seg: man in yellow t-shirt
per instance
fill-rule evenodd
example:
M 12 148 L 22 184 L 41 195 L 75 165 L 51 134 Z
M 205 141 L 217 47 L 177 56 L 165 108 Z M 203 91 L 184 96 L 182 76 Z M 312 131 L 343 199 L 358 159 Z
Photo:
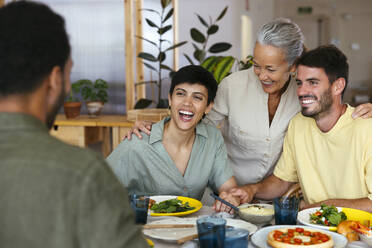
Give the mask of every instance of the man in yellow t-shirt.
M 264 199 L 271 199 L 282 195 L 295 183 L 299 182 L 305 199 L 306 207 L 315 207 L 323 204 L 361 209 L 372 213 L 372 119 L 361 119 L 353 120 L 351 116 L 353 108 L 343 103 L 342 98 L 348 79 L 348 66 L 347 59 L 343 53 L 334 46 L 322 46 L 308 52 L 301 57 L 297 63 L 297 93 L 303 110 L 291 120 L 284 142 L 282 155 L 272 175 L 259 183 L 244 186 L 229 191 L 233 196 L 240 196 L 242 202 L 252 201 L 253 197 Z

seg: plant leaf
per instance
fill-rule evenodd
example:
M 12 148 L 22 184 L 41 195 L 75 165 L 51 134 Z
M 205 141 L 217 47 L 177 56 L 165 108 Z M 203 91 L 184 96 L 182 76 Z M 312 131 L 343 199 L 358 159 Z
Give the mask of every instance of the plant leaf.
M 196 14 L 199 20 L 204 26 L 208 28 L 209 26 L 205 20 L 198 14 Z
M 143 40 L 148 42 L 156 47 L 157 47 L 157 44 L 154 42 L 143 37 L 139 36 L 135 36 L 135 37 Z
M 168 108 L 169 106 L 169 104 L 168 99 L 160 99 L 160 100 L 157 105 L 157 108 Z
M 183 53 L 183 54 L 188 61 L 191 65 L 194 65 L 194 63 L 191 59 L 187 54 Z
M 217 21 L 221 20 L 223 18 L 227 11 L 228 7 L 227 5 L 222 11 L 216 20 Z
M 166 65 L 162 64 L 159 66 L 163 69 L 170 70 L 168 71 L 173 71 L 173 69 Z
M 196 28 L 192 28 L 190 31 L 190 34 L 193 40 L 200 43 L 204 43 L 206 40 L 205 36 L 198 30 Z
M 165 60 L 166 56 L 167 55 L 163 52 L 160 52 L 158 55 L 158 56 L 157 60 L 161 62 L 163 62 Z
M 106 81 L 102 79 L 97 79 L 94 83 L 94 88 L 102 90 L 108 89 L 108 85 Z
M 162 35 L 163 34 L 170 30 L 172 27 L 172 25 L 168 25 L 162 28 L 159 28 L 158 30 L 158 34 Z
M 166 49 L 165 51 L 168 51 L 174 49 L 187 43 L 187 41 L 183 41 L 183 42 L 178 43 Z
M 147 63 L 144 62 L 143 64 L 148 68 L 155 71 L 156 72 L 158 72 L 157 69 L 156 69 L 151 65 Z
M 150 106 L 153 101 L 149 99 L 142 98 L 138 100 L 134 107 L 134 109 L 143 109 L 149 106 Z
M 200 65 L 204 68 L 206 69 L 213 74 L 213 72 L 215 68 L 218 61 L 217 62 L 217 57 L 215 56 L 211 56 L 207 58 L 206 58 Z
M 157 58 L 156 58 L 151 54 L 143 52 L 140 52 L 138 55 L 138 57 L 143 59 L 146 60 L 154 62 L 158 61 Z
M 219 27 L 218 25 L 213 25 L 209 27 L 207 31 L 207 34 L 211 35 L 216 33 L 218 31 Z
M 211 46 L 208 51 L 211 53 L 218 53 L 226 51 L 230 49 L 232 45 L 229 43 L 223 42 L 219 42 L 221 43 L 217 43 Z
M 161 42 L 166 42 L 170 44 L 172 44 L 169 40 L 165 39 L 160 39 Z
M 165 23 L 173 14 L 174 10 L 172 7 L 168 12 L 164 19 L 163 18 L 163 23 Z
M 204 59 L 206 54 L 205 51 L 201 50 L 196 50 L 193 55 L 194 55 L 194 58 L 201 63 Z
M 195 50 L 200 50 L 198 46 L 194 43 L 192 43 L 193 46 Z
M 145 18 L 146 21 L 149 26 L 159 28 L 157 25 L 147 18 Z
M 101 101 L 105 103 L 108 101 L 108 95 L 106 90 L 102 90 L 102 89 L 98 91 L 97 94 L 97 98 Z
M 220 83 L 223 78 L 229 73 L 235 61 L 235 59 L 231 56 L 226 56 L 228 57 L 223 57 L 223 58 L 216 66 L 216 68 L 213 75 L 218 83 Z
M 171 1 L 169 0 L 161 0 L 161 5 L 163 9 L 167 7 Z

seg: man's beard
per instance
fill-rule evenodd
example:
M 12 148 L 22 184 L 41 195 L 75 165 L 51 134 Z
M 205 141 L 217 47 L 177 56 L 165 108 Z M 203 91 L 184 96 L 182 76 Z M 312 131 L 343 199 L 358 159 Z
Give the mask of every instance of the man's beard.
M 65 83 L 63 79 L 62 89 L 60 95 L 59 95 L 57 100 L 53 106 L 52 105 L 51 111 L 47 113 L 46 120 L 46 124 L 49 130 L 50 129 L 52 128 L 57 114 L 58 114 L 59 110 L 63 104 L 67 94 L 64 91 L 64 85 Z
M 320 96 L 320 100 L 318 101 L 319 105 L 318 107 L 311 111 L 307 108 L 309 107 L 302 107 L 302 109 L 301 111 L 303 115 L 307 117 L 311 117 L 317 120 L 318 119 L 319 119 L 322 114 L 328 112 L 331 107 L 333 103 L 332 95 L 331 91 L 331 87 L 330 87 Z M 312 98 L 316 100 L 317 100 L 317 97 L 313 95 L 307 95 L 305 96 L 301 96 L 300 99 L 303 98 Z

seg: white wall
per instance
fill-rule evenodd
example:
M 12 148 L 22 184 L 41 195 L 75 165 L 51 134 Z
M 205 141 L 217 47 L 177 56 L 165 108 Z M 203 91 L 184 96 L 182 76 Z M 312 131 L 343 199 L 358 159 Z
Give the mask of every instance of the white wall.
M 328 40 L 324 40 L 322 44 L 333 43 L 336 45 L 345 53 L 348 58 L 350 69 L 348 89 L 345 96 L 347 101 L 351 102 L 354 94 L 368 94 L 372 97 L 372 49 L 370 49 L 372 41 L 372 34 L 370 31 L 372 24 L 372 0 L 309 0 L 277 0 L 275 3 L 275 15 L 278 16 L 290 17 L 296 21 L 307 17 L 298 14 L 297 10 L 299 6 L 311 6 L 313 9 L 312 13 L 308 18 L 312 16 L 323 16 L 329 20 L 328 31 Z M 299 24 L 308 40 L 311 40 L 315 34 L 313 30 L 309 30 L 300 23 Z

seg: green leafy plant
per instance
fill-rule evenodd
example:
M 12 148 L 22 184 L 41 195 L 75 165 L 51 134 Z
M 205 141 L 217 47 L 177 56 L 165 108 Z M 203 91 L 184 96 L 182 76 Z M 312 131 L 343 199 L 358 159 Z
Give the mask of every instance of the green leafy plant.
M 165 61 L 167 52 L 188 43 L 185 41 L 175 44 L 173 44 L 169 41 L 163 38 L 163 35 L 172 29 L 172 25 L 166 23 L 173 15 L 174 9 L 170 7 L 171 0 L 160 0 L 161 6 L 161 11 L 150 9 L 141 9 L 144 11 L 155 13 L 159 19 L 156 21 L 148 19 L 150 18 L 145 18 L 146 23 L 157 32 L 158 36 L 158 41 L 157 43 L 144 37 L 136 37 L 147 42 L 156 48 L 153 54 L 145 52 L 139 52 L 138 57 L 146 61 L 144 64 L 146 67 L 158 74 L 158 80 L 154 81 L 138 82 L 136 85 L 152 83 L 158 87 L 158 91 L 157 108 L 164 108 L 168 107 L 168 103 L 167 99 L 161 99 L 162 79 L 162 70 L 166 70 L 170 72 L 170 76 L 174 72 L 172 68 L 163 63 Z M 148 107 L 154 100 L 148 99 L 139 99 L 139 100 L 134 107 L 135 109 Z M 166 49 L 164 45 L 166 43 L 171 44 Z
M 80 93 L 81 89 L 81 83 L 77 82 L 71 84 L 71 88 L 68 98 L 67 97 L 66 102 L 80 102 L 77 96 Z
M 193 56 L 196 61 L 200 64 L 206 59 L 207 52 L 214 54 L 220 53 L 228 50 L 233 46 L 229 43 L 225 42 L 219 42 L 214 44 L 207 48 L 208 41 L 211 35 L 216 34 L 219 29 L 219 27 L 217 24 L 225 15 L 228 9 L 227 5 L 213 22 L 211 17 L 209 15 L 209 23 L 202 17 L 198 14 L 196 14 L 200 22 L 206 29 L 205 34 L 204 34 L 196 28 L 191 28 L 190 33 L 191 37 L 194 42 L 192 43 L 194 50 Z M 190 64 L 194 64 L 193 60 L 186 53 L 184 55 Z
M 87 79 L 82 79 L 77 81 L 75 84 L 79 86 L 81 90 L 81 94 L 84 100 L 87 101 L 99 101 L 105 103 L 108 101 L 108 92 L 107 94 L 108 89 L 108 85 L 106 81 L 102 79 L 98 79 L 93 83 L 91 80 Z
M 209 23 L 202 17 L 198 14 L 196 14 L 199 21 L 205 28 L 205 33 L 203 33 L 196 28 L 191 28 L 190 33 L 191 37 L 194 42 L 192 44 L 194 48 L 193 56 L 196 62 L 213 74 L 217 82 L 220 83 L 224 77 L 230 74 L 234 64 L 237 63 L 238 69 L 242 70 L 250 68 L 253 64 L 252 60 L 253 56 L 249 56 L 244 60 L 239 60 L 231 56 L 218 56 L 216 55 L 208 56 L 207 57 L 208 53 L 215 54 L 225 52 L 229 50 L 233 46 L 227 42 L 219 42 L 214 44 L 209 47 L 207 45 L 210 36 L 216 34 L 220 27 L 217 24 L 225 15 L 228 9 L 227 5 L 221 12 L 214 21 L 209 15 Z M 193 60 L 186 54 L 184 54 L 185 58 L 188 60 L 190 64 L 195 64 Z

